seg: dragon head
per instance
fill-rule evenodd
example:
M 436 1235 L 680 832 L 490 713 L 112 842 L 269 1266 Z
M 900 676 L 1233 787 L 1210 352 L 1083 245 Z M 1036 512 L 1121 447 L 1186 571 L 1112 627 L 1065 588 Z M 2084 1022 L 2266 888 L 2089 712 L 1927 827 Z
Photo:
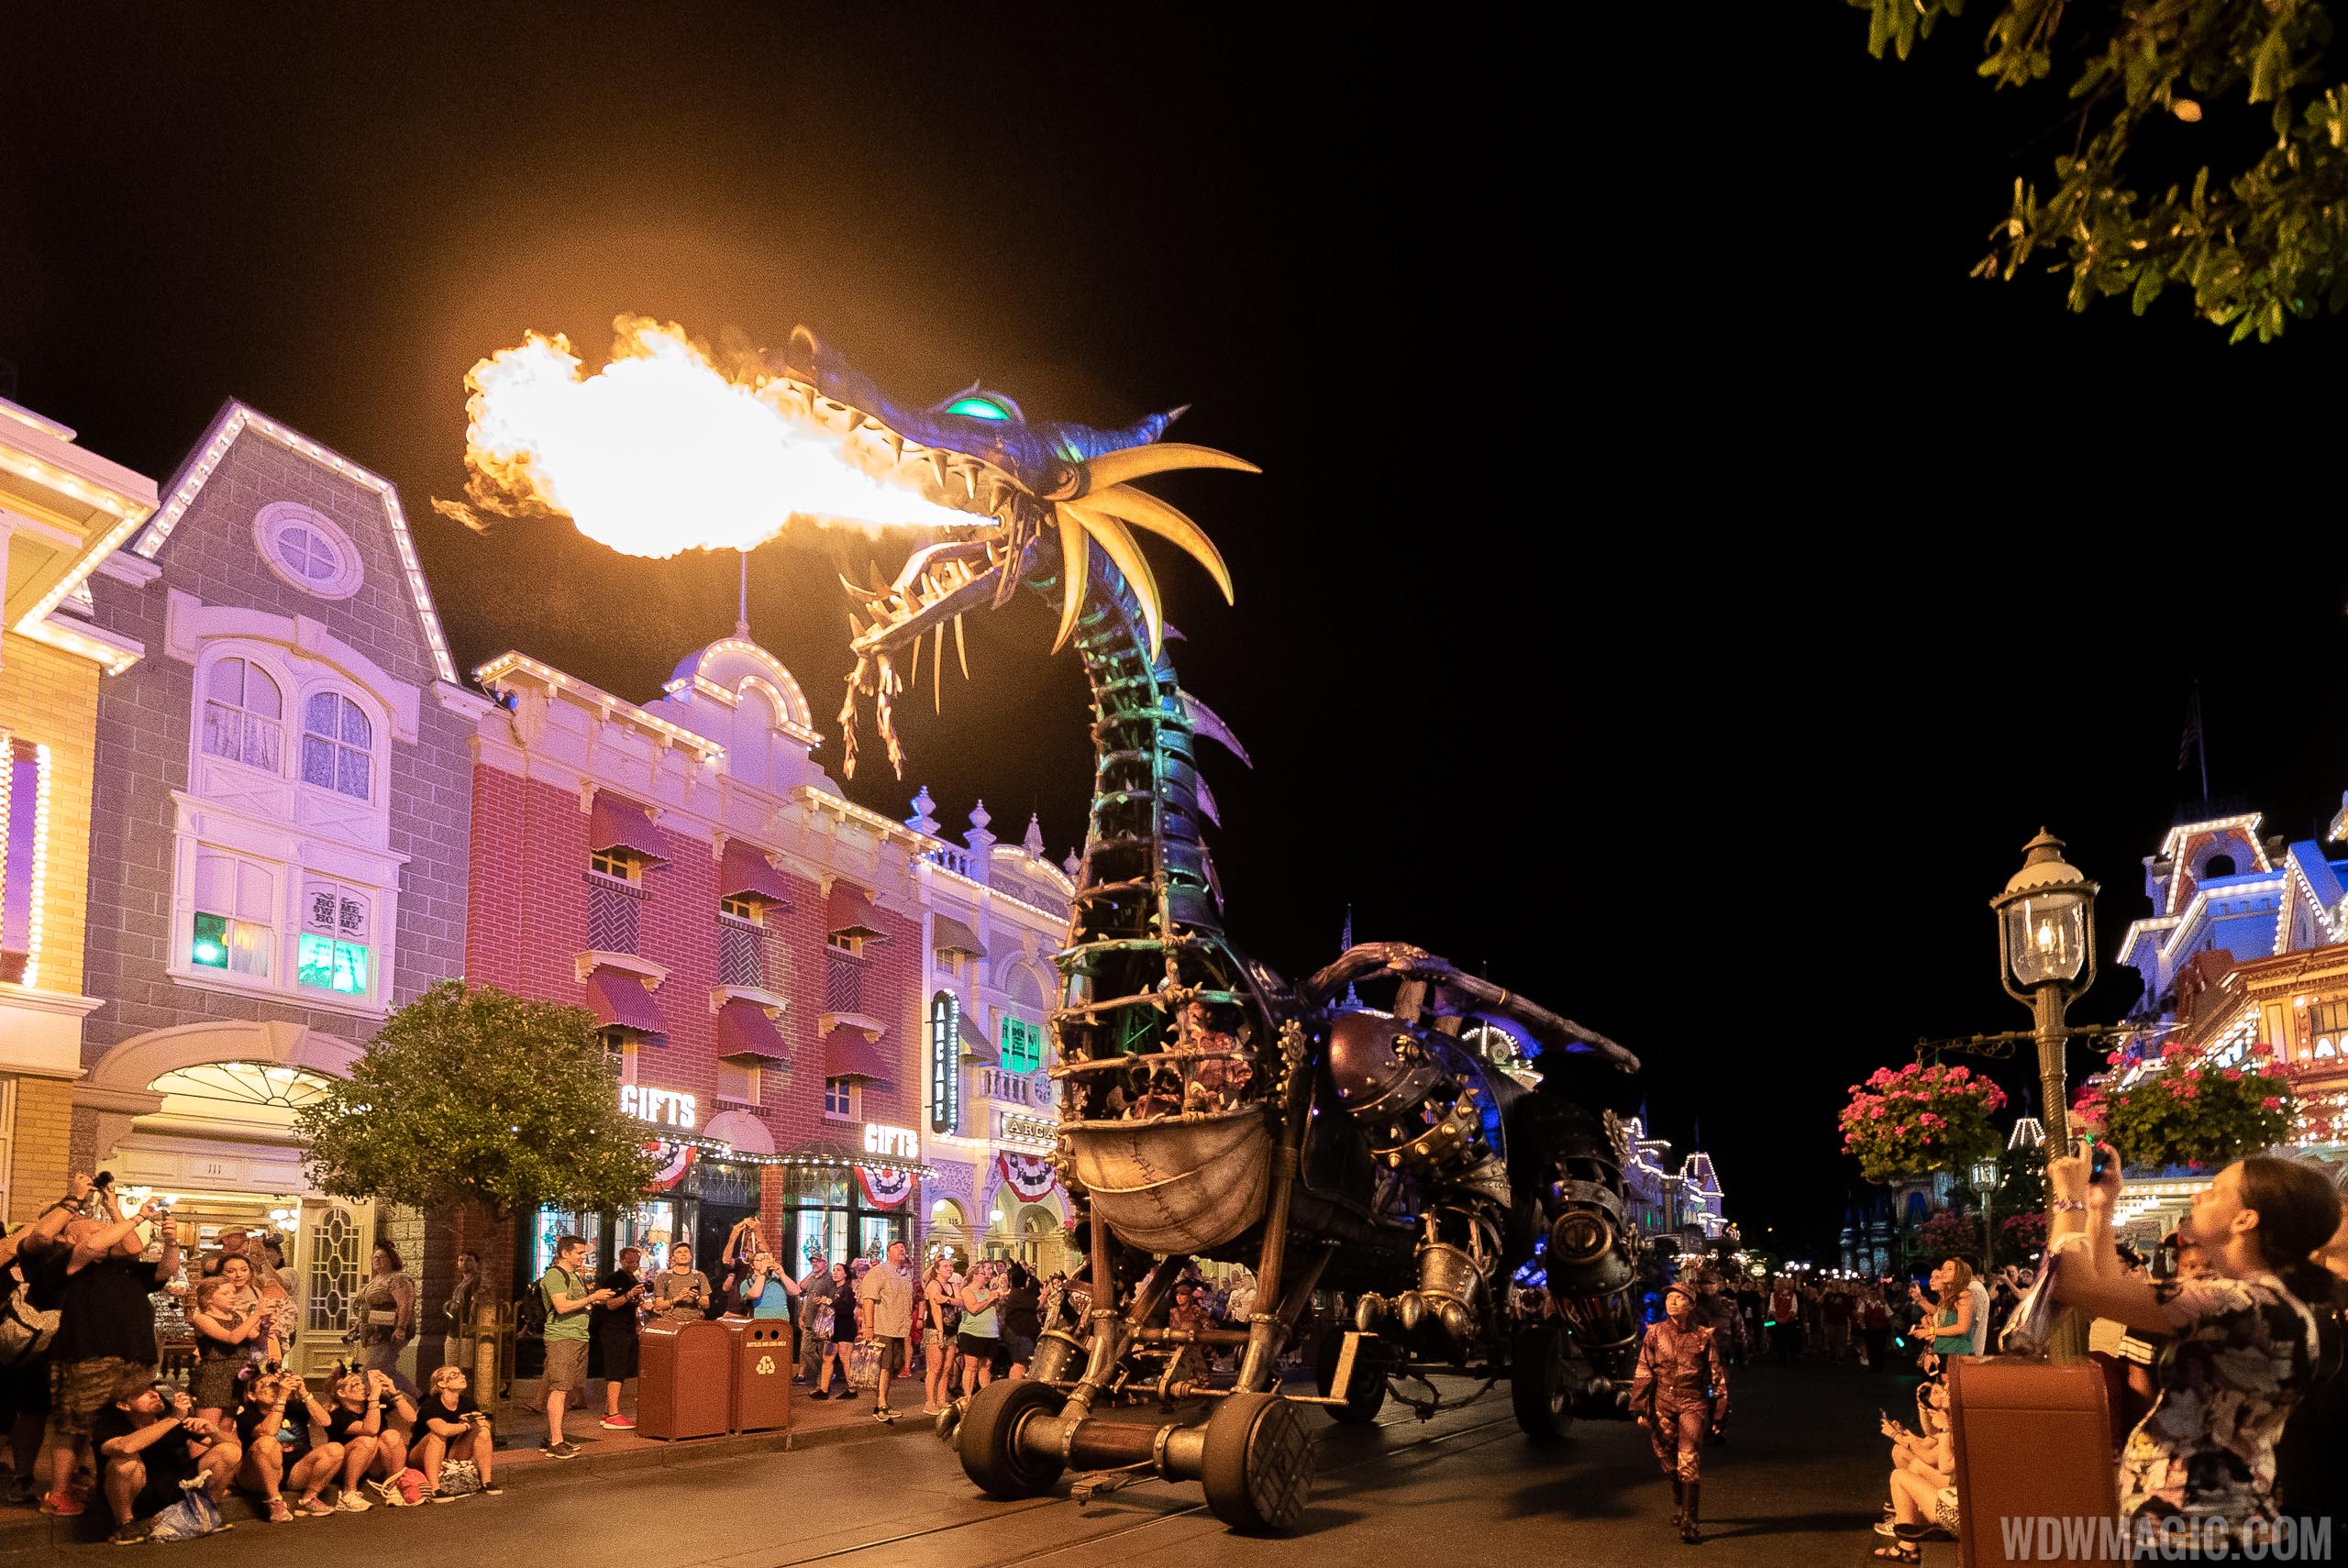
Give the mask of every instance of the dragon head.
M 841 580 L 856 603 L 850 621 L 855 664 L 841 716 L 847 772 L 854 773 L 856 712 L 860 692 L 874 696 L 879 727 L 893 766 L 902 771 L 903 751 L 892 728 L 890 705 L 915 669 L 925 635 L 933 640 L 933 682 L 950 622 L 961 654 L 961 615 L 977 606 L 1001 607 L 1024 581 L 1058 580 L 1062 607 L 1053 652 L 1066 644 L 1078 626 L 1098 552 L 1102 565 L 1122 575 L 1141 608 L 1154 659 L 1164 634 L 1158 591 L 1134 530 L 1165 537 L 1199 561 L 1229 601 L 1233 591 L 1228 568 L 1202 530 L 1178 508 L 1133 486 L 1132 480 L 1175 469 L 1215 468 L 1257 472 L 1256 466 L 1215 449 L 1157 439 L 1182 410 L 1179 408 L 1115 430 L 1062 422 L 1030 423 L 1013 399 L 977 385 L 925 408 L 899 404 L 803 327 L 796 329 L 770 393 L 805 403 L 804 414 L 839 435 L 851 463 L 971 519 L 914 553 L 892 582 Z

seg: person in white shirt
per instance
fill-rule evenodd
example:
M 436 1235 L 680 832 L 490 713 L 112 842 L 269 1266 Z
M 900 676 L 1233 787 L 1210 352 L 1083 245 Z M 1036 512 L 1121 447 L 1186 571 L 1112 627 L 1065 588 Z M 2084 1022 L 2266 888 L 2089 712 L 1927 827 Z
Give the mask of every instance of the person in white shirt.
M 1989 1292 L 1977 1273 L 1965 1293 L 1973 1300 L 1971 1325 L 1973 1354 L 1977 1356 L 1988 1353 L 1990 1316 Z

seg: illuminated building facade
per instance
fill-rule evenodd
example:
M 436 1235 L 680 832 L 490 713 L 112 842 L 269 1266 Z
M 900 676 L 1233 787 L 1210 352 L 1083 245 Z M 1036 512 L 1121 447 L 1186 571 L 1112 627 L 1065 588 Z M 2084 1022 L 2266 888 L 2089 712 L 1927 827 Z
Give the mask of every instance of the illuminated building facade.
M 2126 1050 L 2115 1075 L 2122 1083 L 2158 1067 L 2163 1048 L 2182 1043 L 2204 1063 L 2226 1067 L 2263 1047 L 2308 1069 L 2298 1085 L 2302 1099 L 2339 1121 L 2348 1107 L 2348 858 L 2332 858 L 2312 839 L 2293 843 L 2260 834 L 2261 817 L 2249 813 L 2178 824 L 2144 863 L 2146 893 L 2154 913 L 2130 925 L 2120 955 L 2143 974 L 2144 991 L 2134 1015 L 2153 1028 Z M 2130 1184 L 2147 1229 L 2181 1209 L 2208 1176 L 2176 1175 L 2149 1184 Z M 2348 1156 L 2337 1136 L 2317 1143 L 2303 1132 L 2299 1147 L 2332 1162 Z M 2348 802 L 2328 830 L 2333 845 L 2348 834 Z
M 737 1220 L 754 1216 L 796 1269 L 812 1248 L 834 1257 L 877 1256 L 892 1239 L 917 1245 L 933 1211 L 962 1244 L 983 1238 L 988 1141 L 1012 1110 L 1048 1116 L 1039 1067 L 1001 1072 L 996 1042 L 1033 1051 L 1063 913 L 1036 901 L 1038 881 L 1066 896 L 1064 874 L 986 837 L 980 811 L 967 848 L 851 803 L 810 754 L 821 738 L 795 678 L 741 632 L 688 655 L 654 701 L 635 704 L 515 652 L 490 661 L 475 677 L 497 699 L 477 725 L 467 977 L 534 998 L 583 1005 L 597 1018 L 630 1108 L 670 1156 L 658 1189 L 630 1209 L 593 1216 L 542 1209 L 520 1234 L 482 1247 L 493 1271 L 509 1245 L 516 1277 L 542 1268 L 552 1239 L 569 1230 L 591 1238 L 601 1259 L 634 1243 L 659 1264 L 674 1240 L 689 1239 L 711 1263 Z
M 1672 1148 L 1667 1141 L 1646 1136 L 1642 1119 L 1634 1116 L 1623 1123 L 1632 1155 L 1623 1173 L 1633 1228 L 1644 1241 L 1676 1234 L 1691 1241 L 1735 1240 L 1737 1228 L 1726 1219 L 1722 1187 L 1709 1154 L 1700 1151 L 1688 1154 L 1672 1171 Z
M 13 1224 L 28 1220 L 62 1192 L 68 1170 L 72 1082 L 81 1074 L 86 1019 L 107 999 L 89 988 L 85 973 L 85 889 L 89 869 L 101 685 L 138 663 L 141 644 L 98 629 L 88 620 L 90 579 L 105 571 L 136 582 L 143 568 L 118 558 L 119 548 L 158 503 L 154 482 L 80 447 L 72 429 L 0 400 L 0 1212 Z
M 423 1215 L 311 1194 L 290 1125 L 295 1109 L 350 1066 L 388 1011 L 462 968 L 471 734 L 487 701 L 459 686 L 395 490 L 381 477 L 240 403 L 228 403 L 163 490 L 160 506 L 115 569 L 94 579 L 90 631 L 147 656 L 99 690 L 89 905 L 88 988 L 106 1004 L 85 1025 L 82 1077 L 72 1087 L 74 1164 L 115 1171 L 122 1187 L 175 1193 L 182 1224 L 207 1244 L 224 1225 L 286 1231 L 289 1256 L 318 1309 L 301 1337 L 314 1372 L 341 1350 L 334 1315 L 366 1275 L 368 1242 L 390 1238 L 431 1290 L 448 1262 L 425 1256 Z

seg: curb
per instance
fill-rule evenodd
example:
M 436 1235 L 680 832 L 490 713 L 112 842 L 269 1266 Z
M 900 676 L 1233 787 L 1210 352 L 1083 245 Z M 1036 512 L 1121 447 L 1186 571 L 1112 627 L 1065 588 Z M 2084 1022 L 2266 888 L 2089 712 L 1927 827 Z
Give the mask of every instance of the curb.
M 932 1422 L 917 1417 L 884 1427 L 869 1420 L 840 1422 L 812 1428 L 714 1436 L 665 1442 L 647 1439 L 648 1447 L 602 1455 L 585 1452 L 572 1461 L 550 1461 L 530 1450 L 528 1461 L 516 1457 L 500 1469 L 497 1478 L 509 1495 L 605 1476 L 689 1466 L 752 1455 L 891 1441 L 932 1434 Z M 104 1545 L 112 1518 L 102 1500 L 95 1500 L 83 1515 L 72 1518 L 35 1514 L 0 1522 L 0 1559 L 14 1559 L 32 1552 L 50 1559 L 66 1548 Z M 261 1518 L 241 1493 L 233 1493 L 224 1511 L 240 1529 Z

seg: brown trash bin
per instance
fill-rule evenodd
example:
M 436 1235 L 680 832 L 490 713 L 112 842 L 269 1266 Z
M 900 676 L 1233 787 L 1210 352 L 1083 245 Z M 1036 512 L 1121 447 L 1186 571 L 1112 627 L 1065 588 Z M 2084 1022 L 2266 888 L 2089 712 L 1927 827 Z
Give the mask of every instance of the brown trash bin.
M 697 1318 L 652 1321 L 641 1330 L 637 1423 L 638 1436 L 670 1441 L 723 1434 L 729 1430 L 732 1379 L 728 1368 L 729 1337 L 719 1324 Z
M 1985 1568 L 2035 1560 L 2041 1551 L 2037 1528 L 2014 1541 L 2007 1539 L 2008 1521 L 2043 1520 L 2108 1521 L 2119 1518 L 2118 1472 L 2110 1445 L 2110 1419 L 2103 1374 L 2091 1362 L 2056 1366 L 2021 1357 L 1955 1357 L 1947 1364 L 1955 1474 L 1960 1503 L 1960 1561 L 1963 1568 Z M 2099 1530 L 2075 1562 L 2117 1565 L 2116 1541 Z
M 792 1326 L 783 1320 L 751 1320 L 729 1317 L 719 1320 L 719 1326 L 732 1334 L 729 1430 L 738 1431 L 786 1429 L 791 1423 L 791 1396 L 795 1365 Z

